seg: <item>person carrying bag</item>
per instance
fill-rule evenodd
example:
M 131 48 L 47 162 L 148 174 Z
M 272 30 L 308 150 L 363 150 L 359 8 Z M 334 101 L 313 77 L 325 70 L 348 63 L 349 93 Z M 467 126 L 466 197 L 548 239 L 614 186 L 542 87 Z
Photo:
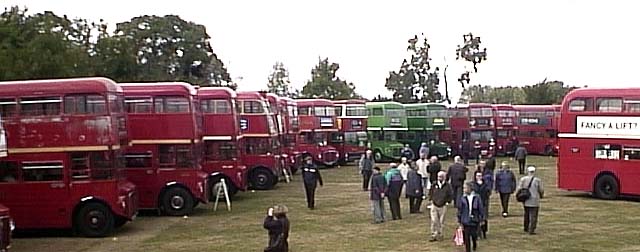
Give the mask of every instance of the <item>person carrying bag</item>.
M 530 189 L 535 177 L 532 177 L 530 180 L 528 185 L 527 188 L 520 188 L 516 193 L 516 198 L 518 202 L 524 202 L 531 197 L 531 194 Z

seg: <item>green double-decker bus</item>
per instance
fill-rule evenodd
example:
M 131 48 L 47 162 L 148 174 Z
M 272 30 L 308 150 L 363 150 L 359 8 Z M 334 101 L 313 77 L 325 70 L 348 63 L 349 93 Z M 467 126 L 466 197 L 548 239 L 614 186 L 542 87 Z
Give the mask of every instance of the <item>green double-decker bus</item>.
M 366 105 L 368 113 L 368 125 L 367 129 L 369 141 L 369 148 L 373 151 L 375 160 L 396 160 L 400 159 L 403 145 L 399 140 L 399 135 L 401 136 L 408 130 L 407 125 L 407 119 L 404 107 L 401 103 L 393 102 L 367 102 Z
M 416 158 L 420 158 L 418 152 L 423 142 L 428 144 L 430 151 L 430 156 L 437 156 L 442 159 L 448 158 L 451 154 L 451 148 L 447 143 L 440 141 L 439 136 L 441 131 L 450 129 L 447 109 L 445 105 L 434 103 L 421 103 L 417 104 L 404 104 L 407 116 L 408 131 L 399 137 L 400 142 L 404 144 L 409 144 L 411 148 L 416 154 Z

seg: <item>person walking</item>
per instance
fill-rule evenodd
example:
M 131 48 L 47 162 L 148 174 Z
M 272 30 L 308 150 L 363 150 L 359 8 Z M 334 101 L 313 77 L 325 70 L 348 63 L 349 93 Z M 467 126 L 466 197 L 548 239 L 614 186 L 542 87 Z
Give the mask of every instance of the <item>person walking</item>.
M 474 143 L 473 150 L 473 154 L 476 164 L 478 164 L 480 160 L 481 154 L 482 145 L 481 145 L 480 141 L 477 141 L 477 139 Z
M 428 167 L 430 166 L 430 161 L 423 155 L 421 155 L 420 159 L 416 160 L 416 165 L 418 174 L 421 176 L 422 180 L 423 191 L 427 193 L 429 180 L 430 179 L 430 175 L 428 171 Z
M 385 193 L 387 189 L 387 185 L 386 181 L 384 177 L 380 172 L 380 168 L 376 166 L 373 169 L 373 174 L 371 179 L 370 194 L 370 198 L 372 206 L 374 220 L 373 221 L 374 225 L 375 224 L 381 223 L 385 221 L 384 212 L 384 201 Z
M 463 191 L 462 189 L 464 182 L 466 179 L 466 173 L 468 172 L 468 168 L 463 165 L 460 156 L 456 156 L 454 159 L 454 164 L 448 167 L 447 176 L 447 180 L 451 185 L 453 191 L 454 197 L 454 201 L 456 204 L 458 203 Z
M 430 211 L 431 223 L 431 239 L 428 241 L 432 242 L 443 238 L 443 231 L 446 209 L 448 204 L 452 201 L 453 197 L 453 193 L 452 189 L 450 185 L 446 180 L 446 172 L 442 171 L 438 172 L 436 181 L 432 184 L 429 193 L 429 198 L 432 202 Z
M 406 157 L 402 157 L 401 159 L 401 163 L 398 167 L 404 182 L 406 183 L 407 179 L 407 175 L 409 171 L 411 168 L 410 163 L 409 165 L 408 160 Z
M 433 183 L 437 180 L 438 173 L 442 170 L 442 166 L 437 156 L 433 156 L 430 158 L 429 167 L 428 165 L 429 180 L 432 184 Z
M 286 215 L 288 211 L 287 207 L 283 205 L 277 205 L 269 209 L 263 224 L 263 227 L 268 230 L 269 240 L 268 245 L 263 251 L 276 252 L 288 252 L 288 240 L 290 228 L 290 223 Z
M 430 150 L 430 149 L 427 144 L 428 143 L 422 142 L 419 151 L 420 158 L 424 157 L 423 156 L 428 159 L 429 158 Z
M 462 150 L 462 154 L 464 158 L 464 165 L 468 165 L 469 164 L 468 161 L 472 154 L 471 155 L 472 143 L 467 139 L 463 139 L 463 142 L 461 148 Z
M 490 193 L 492 188 L 484 181 L 482 168 L 474 173 L 474 186 L 473 190 L 480 198 L 482 202 L 483 212 L 486 214 L 483 222 L 480 223 L 479 230 L 479 234 L 481 238 L 486 239 L 486 234 L 488 230 L 488 213 L 489 215 L 488 209 Z
M 359 162 L 360 173 L 362 174 L 363 179 L 362 186 L 364 192 L 368 189 L 371 178 L 373 171 L 374 166 L 375 168 L 375 162 L 372 153 L 371 149 L 367 149 L 364 156 L 362 156 Z
M 525 171 L 526 159 L 527 155 L 527 151 L 525 147 L 521 145 L 519 145 L 515 152 L 514 157 L 517 161 L 519 165 L 519 174 L 524 175 Z
M 541 179 L 535 176 L 536 168 L 535 166 L 529 166 L 527 169 L 528 175 L 521 178 L 519 184 L 518 189 L 528 188 L 530 193 L 530 197 L 523 202 L 524 212 L 524 231 L 532 235 L 536 234 L 535 231 L 537 227 L 539 209 L 540 207 L 540 201 L 544 196 L 544 190 L 543 183 Z
M 407 198 L 409 198 L 409 204 L 410 214 L 420 213 L 420 208 L 422 201 L 424 190 L 422 183 L 422 178 L 420 174 L 419 175 L 415 168 L 411 168 L 408 172 L 407 176 L 406 193 Z
M 457 216 L 459 225 L 463 228 L 463 233 L 465 248 L 467 252 L 476 251 L 477 247 L 478 226 L 485 220 L 485 216 L 482 199 L 472 190 L 474 186 L 473 182 L 468 182 L 463 185 L 464 193 L 457 204 L 458 212 Z
M 487 159 L 485 167 L 486 169 L 492 171 L 490 172 L 494 172 L 496 167 L 496 158 L 494 153 L 490 152 L 488 155 L 488 159 Z
M 507 162 L 503 161 L 500 168 L 497 172 L 495 178 L 495 191 L 499 193 L 502 209 L 502 215 L 504 218 L 508 217 L 509 200 L 512 193 L 515 192 L 516 186 L 516 179 L 514 173 L 510 170 Z
M 399 201 L 401 193 L 403 186 L 403 180 L 400 171 L 395 163 L 390 163 L 390 169 L 386 172 L 385 177 L 388 187 L 388 191 L 387 196 L 393 220 L 402 219 L 401 214 L 401 210 Z
M 305 189 L 308 208 L 312 210 L 315 208 L 315 191 L 318 183 L 323 186 L 322 178 L 318 168 L 313 162 L 312 156 L 307 156 L 305 159 L 305 165 L 303 166 L 302 173 L 303 181 Z

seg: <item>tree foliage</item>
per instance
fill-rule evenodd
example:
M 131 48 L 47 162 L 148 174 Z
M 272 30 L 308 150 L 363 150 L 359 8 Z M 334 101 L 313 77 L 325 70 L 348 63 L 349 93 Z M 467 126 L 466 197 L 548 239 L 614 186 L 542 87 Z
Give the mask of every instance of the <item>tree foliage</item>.
M 487 54 L 487 49 L 485 48 L 481 49 L 481 38 L 473 35 L 472 33 L 468 33 L 463 35 L 463 45 L 458 45 L 456 52 L 456 60 L 462 60 L 473 64 L 474 73 L 478 73 L 478 66 L 482 61 L 486 60 Z M 465 81 L 468 86 L 471 80 L 471 72 L 467 70 L 463 71 L 458 79 L 463 89 L 465 88 Z
M 427 102 L 437 102 L 442 100 L 442 96 L 438 89 L 439 83 L 439 68 L 431 69 L 431 59 L 429 55 L 430 45 L 426 37 L 423 35 L 419 38 L 416 34 L 413 38 L 409 39 L 407 50 L 410 54 L 410 58 L 403 60 L 399 70 L 390 72 L 389 76 L 386 80 L 385 87 L 389 90 L 393 92 L 393 100 L 404 103 Z
M 102 19 L 97 23 L 80 18 L 70 19 L 65 16 L 58 16 L 48 11 L 27 16 L 27 10 L 13 7 L 0 14 L 0 80 L 55 78 L 89 76 L 105 76 L 120 82 L 135 81 L 185 81 L 199 85 L 229 86 L 235 87 L 223 63 L 213 52 L 208 35 L 204 26 L 182 20 L 178 16 L 168 15 L 163 17 L 153 16 L 142 16 L 133 18 L 129 21 L 117 24 L 115 34 L 108 34 L 107 25 Z
M 311 70 L 312 77 L 303 88 L 301 94 L 303 97 L 310 98 L 341 99 L 350 99 L 361 98 L 355 91 L 355 87 L 353 83 L 342 80 L 335 74 L 339 69 L 339 63 L 331 63 L 328 58 L 319 59 L 318 65 L 317 65 Z
M 514 87 L 510 86 L 504 87 L 493 87 L 485 85 L 477 85 L 469 86 L 463 93 L 461 100 L 464 103 L 482 103 L 505 104 L 560 104 L 566 93 L 576 87 L 566 87 L 562 81 L 552 81 L 548 82 L 545 80 L 543 82 L 522 87 Z
M 268 91 L 282 97 L 289 97 L 293 98 L 297 97 L 297 90 L 292 89 L 289 77 L 289 73 L 287 69 L 282 62 L 276 62 L 273 66 L 272 72 L 269 76 L 267 85 Z

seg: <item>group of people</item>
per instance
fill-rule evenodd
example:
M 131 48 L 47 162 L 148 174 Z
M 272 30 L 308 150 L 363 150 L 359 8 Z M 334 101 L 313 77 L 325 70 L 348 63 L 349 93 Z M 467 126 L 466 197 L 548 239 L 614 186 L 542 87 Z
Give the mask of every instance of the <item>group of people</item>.
M 544 194 L 542 180 L 535 176 L 536 167 L 532 166 L 527 167 L 527 175 L 522 177 L 518 184 L 515 174 L 511 171 L 507 162 L 502 162 L 498 171 L 495 171 L 496 165 L 496 158 L 490 154 L 486 160 L 478 160 L 472 179 L 467 180 L 467 174 L 469 170 L 460 156 L 454 157 L 454 163 L 450 165 L 447 171 L 443 170 L 438 158 L 434 156 L 428 159 L 428 153 L 420 153 L 420 158 L 413 163 L 404 156 L 400 164 L 390 163 L 387 171 L 383 173 L 380 168 L 376 166 L 370 151 L 367 151 L 360 161 L 360 170 L 363 176 L 363 190 L 369 191 L 373 214 L 373 223 L 377 224 L 385 222 L 384 198 L 387 198 L 391 212 L 391 218 L 395 220 L 402 219 L 400 205 L 400 200 L 403 189 L 408 200 L 410 214 L 421 213 L 422 200 L 428 200 L 427 207 L 430 211 L 431 227 L 431 235 L 430 242 L 442 240 L 444 223 L 447 206 L 453 203 L 457 209 L 458 225 L 462 228 L 466 251 L 476 251 L 478 238 L 486 239 L 488 231 L 489 203 L 493 190 L 499 194 L 502 208 L 501 216 L 505 218 L 509 216 L 509 200 L 516 191 L 524 189 L 528 190 L 530 196 L 522 202 L 525 210 L 524 221 L 524 231 L 530 234 L 535 234 L 540 200 Z M 517 150 L 516 159 L 521 166 L 526 156 L 526 150 Z
M 475 251 L 477 247 L 477 238 L 486 238 L 488 231 L 489 204 L 492 191 L 499 193 L 502 210 L 502 217 L 509 217 L 509 200 L 515 191 L 525 189 L 529 192 L 529 197 L 523 202 L 524 210 L 524 231 L 530 234 L 535 234 L 540 203 L 544 193 L 542 180 L 535 176 L 536 167 L 532 166 L 527 167 L 527 173 L 517 184 L 515 174 L 510 170 L 507 161 L 501 163 L 500 169 L 496 172 L 496 158 L 490 154 L 487 160 L 478 160 L 473 178 L 467 180 L 468 169 L 460 156 L 454 157 L 454 162 L 445 172 L 436 156 L 429 157 L 428 147 L 424 143 L 419 152 L 420 158 L 414 162 L 406 157 L 402 157 L 400 164 L 390 163 L 385 173 L 376 164 L 371 150 L 367 150 L 359 162 L 359 169 L 363 179 L 362 189 L 369 192 L 373 216 L 373 223 L 377 224 L 385 222 L 384 198 L 388 199 L 392 220 L 402 219 L 400 201 L 403 190 L 408 200 L 410 214 L 422 213 L 421 209 L 423 200 L 427 200 L 431 224 L 431 242 L 443 240 L 444 236 L 445 215 L 448 207 L 452 202 L 457 209 L 458 226 L 462 229 L 464 242 L 466 251 Z M 289 222 L 286 216 L 287 207 L 278 205 L 270 208 L 264 222 L 264 228 L 269 230 L 269 245 L 264 251 L 288 251 Z M 311 157 L 306 157 L 302 170 L 303 182 L 306 194 L 308 209 L 315 209 L 315 190 L 318 185 L 323 186 L 322 178 Z M 515 157 L 520 166 L 524 165 L 527 150 L 516 150 Z

